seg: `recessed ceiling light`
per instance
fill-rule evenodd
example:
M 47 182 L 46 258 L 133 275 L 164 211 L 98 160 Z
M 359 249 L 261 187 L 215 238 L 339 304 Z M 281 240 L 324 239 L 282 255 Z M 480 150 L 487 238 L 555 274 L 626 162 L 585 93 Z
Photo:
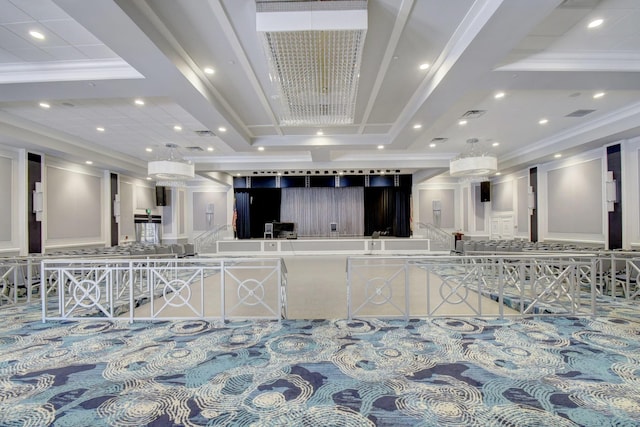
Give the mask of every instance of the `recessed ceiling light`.
M 558 153 L 559 154 L 555 154 L 554 157 L 555 158 L 561 158 L 562 156 L 562 154 Z
M 99 132 L 104 132 L 105 130 L 105 128 L 103 127 L 96 127 L 96 130 Z
M 218 128 L 218 131 L 221 132 L 225 132 L 227 131 L 226 127 L 222 127 L 222 126 Z
M 241 174 L 240 173 L 236 173 L 236 176 L 241 176 Z
M 419 65 L 419 69 L 421 70 L 425 70 L 429 68 L 431 66 L 427 63 L 423 63 Z
M 591 21 L 588 25 L 588 28 L 594 28 L 598 27 L 603 23 L 603 19 L 599 19 L 601 18 Z
M 605 92 L 598 92 L 593 95 L 593 98 L 596 99 L 603 97 L 605 94 Z
M 537 122 L 541 125 L 547 124 L 548 123 L 548 119 L 542 119 Z
M 277 173 L 278 176 L 281 176 L 282 174 L 279 170 Z
M 259 151 L 263 151 L 266 149 L 262 146 L 261 146 L 259 147 L 258 148 Z
M 92 165 L 93 163 L 93 161 L 89 160 L 88 160 L 84 162 L 88 165 Z
M 44 40 L 45 38 L 44 34 L 40 32 L 35 30 L 30 30 L 29 33 L 31 37 L 40 40 Z
M 152 178 L 151 177 L 147 177 L 146 180 L 152 180 Z
M 381 150 L 384 149 L 384 145 L 379 145 L 378 144 L 377 149 Z
M 500 99 L 504 97 L 505 95 L 505 93 L 503 92 L 499 92 L 494 95 L 495 100 L 496 99 Z
M 209 67 L 205 67 L 203 70 L 206 74 L 212 75 L 216 72 L 215 71 L 213 68 Z
M 141 105 L 139 106 L 145 105 L 145 102 L 141 99 L 137 99 L 133 102 L 137 105 Z
M 420 124 L 414 124 L 413 127 L 413 129 L 421 129 L 422 127 L 422 125 Z
M 316 135 L 320 136 L 324 135 L 323 131 L 321 130 L 320 130 L 316 132 Z
M 494 147 L 496 147 L 500 145 L 500 143 L 498 142 L 493 142 L 492 145 Z
M 501 172 L 497 172 L 496 171 L 495 176 L 500 176 L 501 174 Z
M 152 152 L 153 150 L 152 148 L 148 147 L 144 150 L 147 152 Z
M 214 151 L 214 148 L 213 147 L 209 147 L 208 146 L 207 151 L 212 152 Z
M 435 143 L 430 143 L 429 146 L 430 148 L 434 148 L 438 145 Z
M 182 129 L 182 126 L 178 125 L 174 125 L 173 128 L 176 131 L 182 131 L 183 127 Z
M 39 106 L 45 109 L 49 109 L 50 108 L 50 104 L 49 104 L 45 102 L 41 102 L 40 101 Z
M 467 120 L 459 120 L 458 124 L 461 125 L 465 125 L 467 124 Z

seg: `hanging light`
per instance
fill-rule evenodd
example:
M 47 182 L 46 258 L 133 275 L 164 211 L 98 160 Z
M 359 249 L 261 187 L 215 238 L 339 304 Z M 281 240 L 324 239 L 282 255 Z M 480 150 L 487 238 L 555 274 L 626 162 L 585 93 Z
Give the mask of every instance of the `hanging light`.
M 195 174 L 194 165 L 178 157 L 177 152 L 178 145 L 170 143 L 166 145 L 168 151 L 168 155 L 166 159 L 152 161 L 148 162 L 148 175 L 155 180 L 157 186 L 176 187 L 182 187 L 186 186 L 186 181 L 194 178 Z
M 477 138 L 467 139 L 467 150 L 455 158 L 450 161 L 450 176 L 459 177 L 470 180 L 481 180 L 486 179 L 488 175 L 494 174 L 497 170 L 497 158 L 493 155 L 481 151 L 478 145 L 479 140 Z
M 368 24 L 367 0 L 333 0 L 318 1 L 296 0 L 286 1 L 256 0 L 256 29 L 261 40 L 268 62 L 271 80 L 276 94 L 276 113 L 282 126 L 323 126 L 353 124 L 355 119 L 355 108 L 362 56 Z

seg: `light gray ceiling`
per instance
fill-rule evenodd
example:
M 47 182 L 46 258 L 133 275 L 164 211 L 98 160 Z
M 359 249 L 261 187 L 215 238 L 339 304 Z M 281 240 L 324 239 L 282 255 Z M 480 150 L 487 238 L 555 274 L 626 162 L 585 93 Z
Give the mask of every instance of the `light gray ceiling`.
M 640 0 L 368 0 L 368 25 L 353 125 L 320 128 L 280 126 L 277 119 L 274 87 L 270 83 L 266 58 L 255 29 L 256 0 L 0 0 L 0 145 L 27 148 L 77 161 L 94 160 L 94 166 L 142 177 L 146 175 L 146 162 L 160 156 L 166 143 L 179 144 L 182 155 L 195 162 L 197 171 L 251 174 L 255 171 L 358 170 L 383 169 L 400 170 L 424 179 L 447 170 L 449 160 L 464 149 L 468 138 L 477 138 L 498 155 L 500 170 L 507 172 L 550 160 L 558 151 L 567 155 L 640 134 Z M 458 120 L 472 109 L 484 112 L 460 127 Z M 598 17 L 605 20 L 600 27 L 589 29 L 587 24 Z M 28 32 L 35 29 L 46 35 L 44 40 L 33 39 Z M 594 110 L 581 117 L 566 117 L 577 110 Z M 215 74 L 205 74 L 204 67 L 215 68 Z M 419 64 L 430 63 L 428 70 L 419 70 Z M 493 98 L 498 91 L 506 93 L 502 99 Z M 135 105 L 134 99 L 144 99 L 144 105 Z M 597 91 L 606 95 L 594 100 Z

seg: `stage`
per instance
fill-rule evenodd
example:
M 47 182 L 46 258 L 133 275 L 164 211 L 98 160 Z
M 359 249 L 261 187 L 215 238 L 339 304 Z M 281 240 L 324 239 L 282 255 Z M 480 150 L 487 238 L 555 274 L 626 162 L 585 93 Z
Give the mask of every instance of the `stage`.
M 268 256 L 272 255 L 321 254 L 329 255 L 334 254 L 382 254 L 386 255 L 395 254 L 423 254 L 446 253 L 441 251 L 431 251 L 430 239 L 383 237 L 379 238 L 363 237 L 344 237 L 338 238 L 306 237 L 308 238 L 288 239 L 275 238 L 271 239 L 249 239 L 221 240 L 216 243 L 217 255 L 257 255 Z

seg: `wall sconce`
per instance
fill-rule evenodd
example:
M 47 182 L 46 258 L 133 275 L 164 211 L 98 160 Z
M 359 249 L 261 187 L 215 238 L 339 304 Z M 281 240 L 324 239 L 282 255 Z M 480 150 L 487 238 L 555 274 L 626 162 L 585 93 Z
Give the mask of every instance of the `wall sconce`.
M 36 221 L 42 222 L 43 212 L 43 187 L 41 182 L 35 182 L 35 189 L 32 193 L 32 200 L 33 212 L 36 216 Z
M 615 208 L 614 205 L 617 201 L 617 194 L 616 181 L 614 178 L 612 171 L 607 171 L 606 188 L 606 198 L 607 208 L 608 212 L 613 212 Z
M 120 196 L 121 195 L 117 194 L 114 196 L 113 207 L 113 215 L 115 219 L 115 223 L 119 224 L 120 220 Z
M 536 199 L 534 190 L 532 186 L 529 186 L 528 193 L 527 203 L 528 211 L 529 215 L 533 215 L 533 211 L 535 210 L 536 206 Z
M 434 224 L 437 228 L 441 226 L 441 213 L 442 205 L 440 200 L 432 200 L 433 219 Z
M 212 202 L 211 204 L 207 204 L 205 213 L 207 224 L 209 230 L 211 228 L 214 214 L 214 205 Z

